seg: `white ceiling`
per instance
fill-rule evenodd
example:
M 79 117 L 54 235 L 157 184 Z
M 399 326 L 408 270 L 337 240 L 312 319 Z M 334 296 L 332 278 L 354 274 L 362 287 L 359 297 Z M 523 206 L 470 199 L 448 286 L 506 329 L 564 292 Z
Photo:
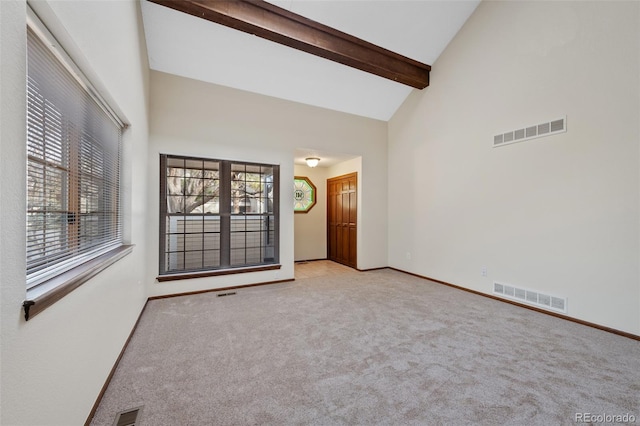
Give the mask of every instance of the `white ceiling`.
M 150 67 L 155 70 L 257 93 L 385 121 L 389 120 L 411 91 L 416 89 L 238 31 L 155 4 L 143 0 L 142 10 Z M 477 6 L 480 0 L 270 0 L 278 6 L 424 63 L 432 65 Z
M 298 148 L 294 150 L 294 165 L 307 165 L 305 159 L 309 157 L 316 157 L 321 159 L 317 167 L 322 168 L 327 168 L 352 159 L 359 157 L 358 155 L 349 154 L 306 148 Z

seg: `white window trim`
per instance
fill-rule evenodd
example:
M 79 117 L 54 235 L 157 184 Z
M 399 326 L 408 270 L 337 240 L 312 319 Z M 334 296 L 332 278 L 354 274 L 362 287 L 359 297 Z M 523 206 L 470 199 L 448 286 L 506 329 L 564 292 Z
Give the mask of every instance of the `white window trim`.
M 122 211 L 123 244 L 100 248 L 94 252 L 85 254 L 81 263 L 75 262 L 71 265 L 61 264 L 59 268 L 49 271 L 45 274 L 34 276 L 30 281 L 25 283 L 26 293 L 26 298 L 23 304 L 26 321 L 41 312 L 107 267 L 119 260 L 133 251 L 133 245 L 125 243 L 124 229 L 127 225 L 126 221 L 127 215 Z M 54 55 L 104 111 L 114 123 L 122 128 L 124 139 L 124 134 L 129 125 L 115 102 L 110 96 L 95 74 L 86 60 L 80 60 L 84 73 L 63 46 L 47 27 L 39 16 L 46 16 L 56 22 L 56 16 L 45 2 L 29 0 L 27 6 L 26 25 L 39 37 L 46 43 Z M 71 45 L 75 52 L 80 52 L 66 32 L 62 40 Z M 121 203 L 124 190 L 122 181 L 125 173 L 121 168 L 121 187 L 120 191 Z M 121 162 L 126 163 L 124 157 L 125 151 L 123 146 Z M 57 26 L 62 29 L 62 24 Z M 96 82 L 95 86 L 92 81 Z
M 76 63 L 61 45 L 30 6 L 31 1 L 27 8 L 27 24 L 48 46 L 51 51 L 65 68 L 69 71 L 97 103 L 114 122 L 125 130 L 128 126 L 127 122 L 121 118 L 119 114 L 110 106 L 114 104 L 112 99 L 106 100 L 91 82 L 91 81 L 81 70 Z

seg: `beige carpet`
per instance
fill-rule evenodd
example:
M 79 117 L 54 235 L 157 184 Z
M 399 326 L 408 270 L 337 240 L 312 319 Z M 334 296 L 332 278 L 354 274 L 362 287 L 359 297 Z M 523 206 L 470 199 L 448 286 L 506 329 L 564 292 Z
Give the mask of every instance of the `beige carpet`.
M 373 425 L 462 425 L 466 424 L 559 425 L 575 424 L 576 412 L 603 415 L 633 415 L 640 424 L 640 346 L 639 342 L 389 270 L 362 272 L 331 269 L 332 273 L 313 275 L 288 283 L 237 290 L 237 295 L 220 297 L 213 293 L 157 300 L 150 302 L 93 420 L 93 425 L 112 425 L 117 412 L 143 405 L 140 425 Z

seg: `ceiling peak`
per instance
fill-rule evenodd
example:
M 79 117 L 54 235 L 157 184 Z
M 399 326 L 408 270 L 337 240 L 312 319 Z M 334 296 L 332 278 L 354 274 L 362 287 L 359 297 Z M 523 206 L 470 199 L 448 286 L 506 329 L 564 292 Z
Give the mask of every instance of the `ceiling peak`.
M 149 0 L 154 3 L 241 31 L 327 59 L 419 89 L 423 89 L 429 85 L 430 66 L 373 44 L 264 1 L 260 0 Z

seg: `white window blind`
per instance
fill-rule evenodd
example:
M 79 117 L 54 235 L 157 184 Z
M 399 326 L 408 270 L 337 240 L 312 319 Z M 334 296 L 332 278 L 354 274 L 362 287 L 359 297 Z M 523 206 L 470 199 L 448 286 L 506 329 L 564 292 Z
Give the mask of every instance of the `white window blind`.
M 28 27 L 27 136 L 27 245 L 27 288 L 33 287 L 53 276 L 70 269 L 122 244 L 121 224 L 120 181 L 121 139 L 123 127 L 107 113 L 108 107 L 99 104 L 80 81 L 67 69 L 33 30 Z

